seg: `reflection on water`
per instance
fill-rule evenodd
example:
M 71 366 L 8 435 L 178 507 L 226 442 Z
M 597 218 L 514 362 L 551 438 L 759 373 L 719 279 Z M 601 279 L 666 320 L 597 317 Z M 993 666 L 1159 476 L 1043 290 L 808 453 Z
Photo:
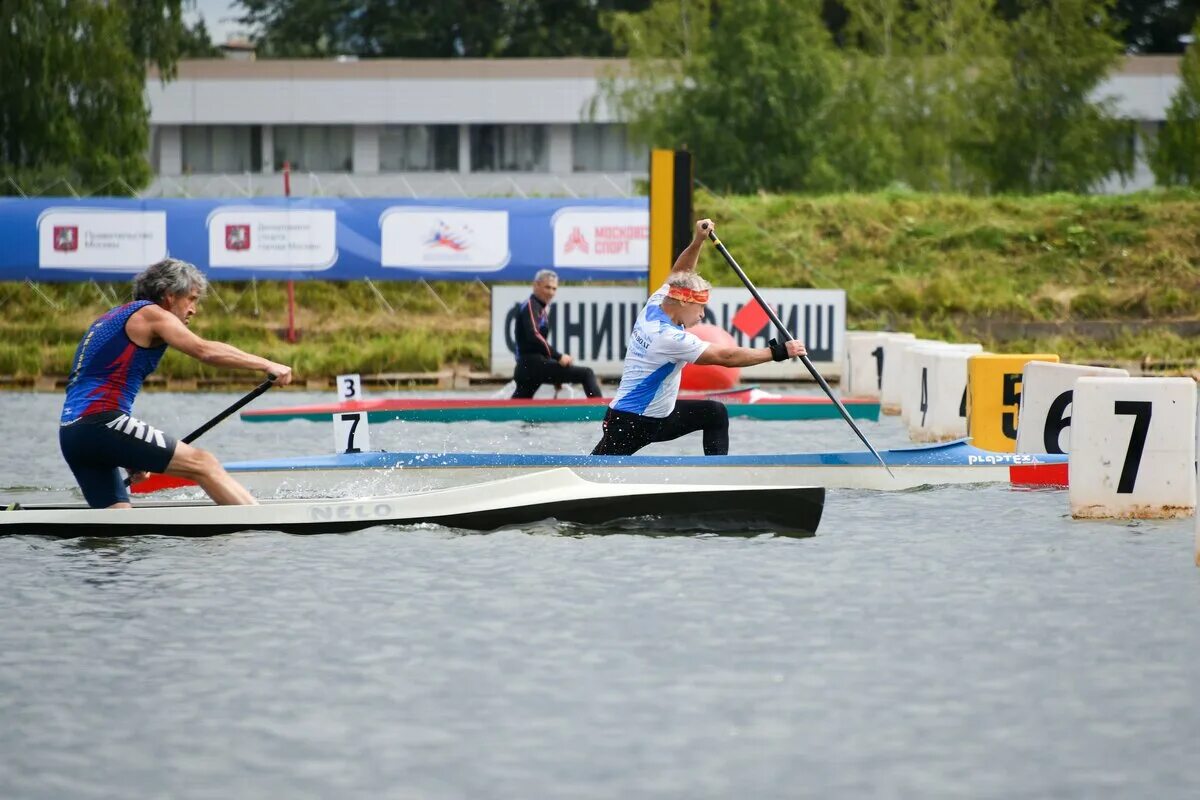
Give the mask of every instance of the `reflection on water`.
M 894 493 L 830 492 L 822 527 L 815 538 L 599 535 L 550 522 L 481 535 L 424 525 L 321 536 L 249 533 L 203 539 L 0 538 L 0 798 L 461 797 L 1194 797 L 1200 786 L 1193 750 L 1197 735 L 1200 575 L 1191 561 L 1192 521 L 1090 524 L 1071 521 L 1063 492 L 987 486 Z M 376 425 L 371 440 L 389 449 L 575 450 L 594 434 L 584 426 L 480 425 Z M 321 452 L 332 439 L 327 425 L 245 426 L 230 420 L 204 442 L 229 459 Z M 840 424 L 734 423 L 734 447 L 741 452 L 855 447 Z M 69 492 L 70 476 L 50 451 L 0 452 L 0 484 Z M 53 430 L 53 408 L 31 395 L 0 395 L 0 434 L 5 442 Z M 185 430 L 231 398 L 151 395 L 142 414 L 169 429 Z M 886 419 L 866 431 L 881 448 L 905 441 L 896 420 Z M 700 444 L 685 439 L 657 452 L 696 452 Z

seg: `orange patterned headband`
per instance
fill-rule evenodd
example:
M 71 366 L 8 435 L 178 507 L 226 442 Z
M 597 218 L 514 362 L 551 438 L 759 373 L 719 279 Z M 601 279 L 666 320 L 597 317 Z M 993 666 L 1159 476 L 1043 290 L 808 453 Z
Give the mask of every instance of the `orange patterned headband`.
M 678 286 L 669 286 L 668 297 L 681 302 L 687 302 L 699 304 L 708 304 L 710 293 L 708 289 L 700 290 L 694 290 Z

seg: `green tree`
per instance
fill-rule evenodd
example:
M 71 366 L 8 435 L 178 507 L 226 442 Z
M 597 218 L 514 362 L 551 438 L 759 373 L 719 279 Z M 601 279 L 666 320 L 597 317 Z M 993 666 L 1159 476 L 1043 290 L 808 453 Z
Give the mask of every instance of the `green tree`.
M 170 75 L 184 39 L 179 0 L 96 3 L 91 0 L 61 0 L 52 4 L 35 0 L 0 0 L 0 111 L 0 193 L 13 194 L 26 189 L 32 191 L 66 179 L 76 190 L 122 193 L 122 182 L 136 189 L 147 182 L 151 172 L 144 156 L 148 148 L 148 110 L 143 99 L 148 64 L 154 64 L 164 76 Z
M 1165 185 L 1200 186 L 1200 45 L 1194 42 L 1186 52 L 1181 62 L 1180 75 L 1181 81 L 1167 111 L 1165 124 L 1151 150 L 1151 165 L 1158 183 Z M 1193 36 L 1200 36 L 1200 21 L 1193 31 Z
M 858 185 L 898 181 L 921 190 L 938 191 L 965 188 L 961 161 L 954 152 L 954 144 L 965 123 L 964 90 L 978 75 L 977 63 L 995 53 L 998 24 L 990 6 L 977 0 L 846 0 L 847 17 L 843 37 L 849 76 L 838 93 L 838 107 L 829 115 L 834 125 L 851 129 L 832 137 L 832 159 L 840 159 L 842 175 L 866 168 L 870 178 Z M 846 108 L 843 98 L 858 99 Z M 851 141 L 854 129 L 858 131 L 858 142 Z
M 1059 191 L 1087 192 L 1111 174 L 1131 175 L 1133 160 L 1131 124 L 1117 118 L 1111 100 L 1092 100 L 1096 88 L 1121 57 L 1121 44 L 1116 37 L 1109 14 L 1113 0 L 1018 0 L 1019 15 L 1005 27 L 1000 38 L 1001 58 L 981 60 L 977 65 L 979 77 L 967 89 L 968 117 L 964 134 L 956 147 L 982 189 L 999 192 L 1031 193 Z
M 238 0 L 244 12 L 239 21 L 260 31 L 255 38 L 262 55 L 269 57 L 352 55 L 371 57 L 420 57 L 425 58 L 607 56 L 615 54 L 613 40 L 600 23 L 604 16 L 615 11 L 640 11 L 649 5 L 647 0 L 402 0 Z
M 615 14 L 611 22 L 618 46 L 630 52 L 631 72 L 606 79 L 607 96 L 630 126 L 635 140 L 661 147 L 686 147 L 696 154 L 697 173 L 702 180 L 717 190 L 751 191 L 759 189 L 823 189 L 830 170 L 820 163 L 828 106 L 837 78 L 837 64 L 829 34 L 822 21 L 820 0 L 740 0 L 736 3 L 713 0 L 656 0 L 644 14 Z
M 610 14 L 621 12 L 627 13 L 643 11 L 650 6 L 650 0 L 511 0 L 508 4 L 508 34 L 503 55 L 529 57 L 591 57 L 618 55 L 616 44 L 603 22 Z
M 222 52 L 213 42 L 204 19 L 200 17 L 193 25 L 185 27 L 180 49 L 180 58 L 212 58 L 221 56 Z
M 1117 0 L 1113 13 L 1121 32 L 1128 51 L 1136 53 L 1180 53 L 1184 44 L 1178 40 L 1181 34 L 1185 34 L 1194 23 L 1200 10 L 1200 0 Z

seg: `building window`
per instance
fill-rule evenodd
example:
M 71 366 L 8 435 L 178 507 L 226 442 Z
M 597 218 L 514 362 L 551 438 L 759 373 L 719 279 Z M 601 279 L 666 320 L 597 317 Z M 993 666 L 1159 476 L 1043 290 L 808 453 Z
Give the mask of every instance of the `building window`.
M 380 170 L 386 172 L 425 171 L 458 171 L 458 125 L 394 125 L 383 127 L 379 137 L 379 158 Z
M 546 125 L 475 125 L 470 128 L 471 171 L 548 172 L 548 154 Z
M 577 172 L 621 172 L 646 170 L 647 152 L 645 148 L 632 146 L 629 141 L 627 127 L 621 124 L 587 124 L 574 125 L 572 130 L 573 146 L 573 170 Z
M 185 174 L 200 173 L 227 173 L 260 172 L 262 167 L 261 144 L 261 126 L 216 126 L 188 125 L 181 128 L 181 145 L 182 169 Z
M 150 129 L 151 140 L 150 145 L 149 161 L 156 173 L 162 173 L 161 154 L 161 126 L 153 125 Z M 0 161 L 4 160 L 0 157 Z
M 276 126 L 273 131 L 274 169 L 281 170 L 286 162 L 295 170 L 314 172 L 353 172 L 353 135 L 351 126 Z

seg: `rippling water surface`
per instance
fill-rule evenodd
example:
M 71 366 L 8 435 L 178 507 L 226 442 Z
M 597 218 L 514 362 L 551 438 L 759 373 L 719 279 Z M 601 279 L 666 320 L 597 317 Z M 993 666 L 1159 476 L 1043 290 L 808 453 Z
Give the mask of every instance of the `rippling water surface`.
M 1192 521 L 1087 524 L 1069 519 L 1066 493 L 991 486 L 879 494 L 831 490 L 820 532 L 811 539 L 567 535 L 549 524 L 482 535 L 429 526 L 310 537 L 257 533 L 192 540 L 152 537 L 128 540 L 0 538 L 0 798 L 261 797 L 539 798 L 544 797 L 1196 797 L 1200 784 L 1194 751 L 1200 729 L 1200 572 L 1192 564 Z M 6 498 L 60 498 L 74 485 L 56 445 L 57 395 L 0 394 L 0 492 Z M 372 445 L 392 449 L 585 451 L 598 436 L 598 425 L 389 424 L 371 428 Z M 318 424 L 245 425 L 230 419 L 200 441 L 226 459 L 321 453 L 332 448 L 332 428 Z M 769 423 L 733 421 L 735 453 L 855 448 L 842 422 Z M 177 434 L 186 433 L 236 396 L 148 394 L 139 400 L 138 415 Z M 906 442 L 897 420 L 862 425 L 881 448 Z M 257 401 L 260 406 L 318 401 L 321 396 L 281 392 Z M 699 453 L 695 438 L 656 447 L 651 453 Z

